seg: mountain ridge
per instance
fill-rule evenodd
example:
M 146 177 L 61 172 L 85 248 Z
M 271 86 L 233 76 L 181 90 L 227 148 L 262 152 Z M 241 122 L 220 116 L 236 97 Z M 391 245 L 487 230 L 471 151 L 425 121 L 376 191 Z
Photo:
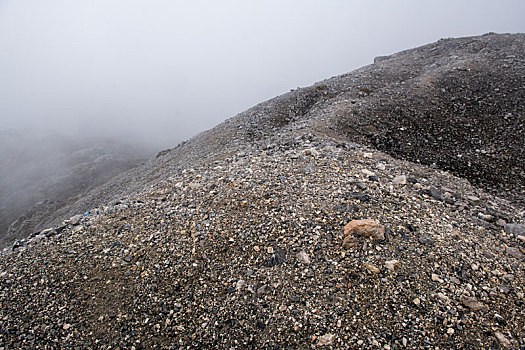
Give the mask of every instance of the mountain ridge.
M 116 177 L 55 215 L 53 227 L 14 245 L 0 260 L 0 342 L 7 347 L 47 347 L 72 346 L 92 348 L 320 348 L 524 348 L 525 212 L 522 205 L 523 155 L 514 146 L 523 140 L 523 98 L 525 35 L 492 35 L 446 40 L 378 59 L 375 64 L 288 93 L 258 105 Z M 478 116 L 478 108 L 463 101 L 476 96 L 497 106 Z M 496 138 L 479 139 L 479 132 L 497 127 L 505 117 L 511 118 Z M 485 172 L 469 172 L 460 167 L 463 161 L 486 166 Z M 516 159 L 517 163 L 506 169 L 491 168 L 501 160 Z M 485 71 L 503 74 L 480 74 L 471 63 L 485 62 Z M 486 152 L 471 149 L 473 134 Z M 472 119 L 470 127 L 462 123 L 462 115 Z M 483 180 L 475 186 L 466 178 Z M 442 149 L 433 138 L 442 136 Z M 354 229 L 368 222 L 364 232 Z M 493 92 L 497 87 L 507 100 Z M 483 78 L 487 84 L 471 83 Z M 459 162 L 455 149 L 462 149 Z M 440 106 L 450 113 L 438 113 Z

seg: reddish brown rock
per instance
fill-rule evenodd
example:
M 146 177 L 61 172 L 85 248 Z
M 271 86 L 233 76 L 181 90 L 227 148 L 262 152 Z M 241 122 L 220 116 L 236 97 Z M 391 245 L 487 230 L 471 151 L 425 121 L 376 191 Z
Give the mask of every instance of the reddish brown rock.
M 348 223 L 344 228 L 344 232 L 345 236 L 354 234 L 359 235 L 365 237 L 371 237 L 377 240 L 384 240 L 385 227 L 376 220 L 370 219 L 364 219 L 362 220 L 354 220 Z

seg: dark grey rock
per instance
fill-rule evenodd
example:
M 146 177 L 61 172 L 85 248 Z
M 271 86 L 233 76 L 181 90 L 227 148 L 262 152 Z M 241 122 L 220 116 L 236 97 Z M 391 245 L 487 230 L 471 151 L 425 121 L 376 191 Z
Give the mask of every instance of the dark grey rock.
M 281 250 L 276 250 L 267 261 L 266 260 L 263 264 L 264 267 L 273 267 L 281 264 L 285 262 L 286 258 L 284 252 L 280 251 Z
M 432 245 L 436 242 L 435 241 L 432 237 L 428 236 L 419 236 L 418 240 L 421 244 L 428 245 Z
M 505 232 L 509 234 L 511 234 L 515 236 L 521 235 L 525 235 L 525 225 L 521 224 L 512 223 L 508 223 L 503 226 Z

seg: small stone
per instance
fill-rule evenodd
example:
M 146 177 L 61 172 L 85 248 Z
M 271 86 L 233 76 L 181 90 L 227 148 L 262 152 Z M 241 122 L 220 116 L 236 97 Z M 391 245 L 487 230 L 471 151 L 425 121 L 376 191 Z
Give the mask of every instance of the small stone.
M 469 308 L 473 311 L 477 311 L 485 309 L 486 307 L 484 304 L 478 301 L 474 298 L 463 295 L 460 298 L 460 302 L 465 306 Z
M 419 236 L 418 241 L 422 244 L 426 245 L 430 245 L 434 244 L 435 240 L 432 237 L 428 236 Z
M 459 231 L 455 230 L 452 230 L 451 235 L 450 233 L 450 237 L 455 239 L 456 240 L 462 240 L 462 237 Z
M 450 302 L 450 298 L 444 294 L 440 292 L 441 293 L 437 293 L 437 295 L 436 295 L 439 300 L 443 302 L 448 304 Z
M 62 328 L 65 330 L 67 330 L 71 328 L 71 325 L 69 324 L 64 324 Z
M 397 260 L 389 260 L 391 261 L 386 261 L 385 264 L 386 269 L 387 269 L 390 271 L 394 271 L 398 269 L 401 265 L 401 263 Z
M 517 224 L 513 223 L 509 223 L 504 225 L 504 230 L 507 234 L 511 234 L 515 236 L 524 235 L 525 235 L 525 225 Z
M 363 182 L 357 182 L 356 185 L 359 189 L 364 190 L 367 188 L 366 184 Z
M 235 286 L 235 289 L 238 291 L 242 290 L 245 285 L 245 281 L 241 279 L 238 281 L 237 282 Z
M 507 254 L 517 259 L 524 259 L 525 256 L 524 255 L 520 250 L 519 248 L 513 247 L 506 247 L 505 250 Z
M 79 214 L 74 216 L 69 219 L 69 223 L 72 225 L 79 225 L 83 217 L 83 215 Z
M 501 345 L 506 348 L 510 348 L 512 345 L 511 343 L 501 332 L 497 331 L 493 334 L 495 334 L 495 336 Z
M 470 196 L 467 196 L 467 199 L 473 202 L 477 202 L 480 201 L 480 198 L 476 196 L 472 195 L 468 195 Z
M 386 170 L 386 165 L 383 163 L 380 162 L 376 164 L 376 168 L 380 170 Z
M 442 201 L 444 200 L 443 194 L 442 194 L 441 190 L 438 189 L 434 187 L 432 187 L 428 190 L 428 194 L 433 198 L 437 200 Z
M 506 321 L 501 315 L 497 314 L 495 314 L 494 317 L 499 324 L 506 325 L 507 322 Z
M 306 252 L 302 251 L 298 253 L 297 256 L 298 261 L 302 263 L 307 265 L 311 263 L 309 255 Z
M 415 298 L 414 300 L 413 298 L 413 302 L 416 306 L 420 306 L 421 302 L 419 298 Z
M 523 242 L 525 242 L 525 235 L 518 235 L 517 238 Z
M 494 270 L 492 270 L 491 273 L 493 275 L 499 277 L 503 276 L 503 273 L 500 271 L 496 269 Z
M 352 248 L 357 246 L 358 244 L 358 239 L 355 237 L 351 235 L 348 236 L 347 235 L 343 241 L 342 247 L 345 248 Z
M 483 220 L 486 221 L 491 221 L 495 218 L 491 215 L 482 213 L 478 213 L 478 217 Z
M 267 247 L 267 253 L 269 254 L 273 254 L 274 252 L 274 251 L 273 247 Z
M 450 278 L 450 281 L 453 283 L 458 285 L 461 284 L 461 281 L 457 278 L 453 276 L 453 277 Z
M 335 335 L 333 334 L 326 334 L 320 337 L 319 338 L 318 346 L 324 346 L 332 344 L 335 338 Z
M 344 228 L 344 232 L 345 236 L 356 234 L 365 237 L 370 237 L 377 240 L 384 240 L 385 227 L 377 221 L 372 219 L 365 219 L 361 220 L 354 220 L 349 222 Z
M 367 176 L 375 176 L 375 173 L 369 170 L 364 168 L 364 169 L 361 170 L 363 174 L 365 174 Z
M 442 282 L 442 279 L 436 274 L 432 273 L 431 276 L 432 281 L 438 282 Z
M 260 251 L 260 247 L 259 246 L 255 246 L 253 247 L 254 251 L 259 252 Z
M 497 225 L 501 227 L 504 227 L 506 225 L 506 221 L 502 219 L 498 219 L 496 222 Z
M 407 181 L 407 179 L 405 175 L 399 175 L 395 177 L 394 178 L 392 181 L 393 184 L 396 185 L 406 185 Z
M 407 347 L 408 342 L 407 338 L 403 337 L 402 339 L 402 343 L 403 347 Z
M 365 262 L 363 265 L 367 268 L 368 271 L 374 274 L 378 274 L 380 273 L 380 269 L 372 265 Z
M 266 267 L 273 267 L 281 264 L 285 262 L 286 260 L 284 253 L 283 253 L 278 250 L 277 249 L 268 260 L 264 262 L 263 266 Z
M 447 330 L 447 334 L 449 335 L 453 335 L 455 332 L 453 328 L 448 328 Z

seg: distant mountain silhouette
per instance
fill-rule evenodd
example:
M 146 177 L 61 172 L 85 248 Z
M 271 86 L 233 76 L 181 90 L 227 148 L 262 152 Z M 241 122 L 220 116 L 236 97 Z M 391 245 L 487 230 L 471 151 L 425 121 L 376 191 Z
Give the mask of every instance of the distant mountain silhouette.
M 101 138 L 86 138 L 74 137 L 33 129 L 9 130 L 0 131 L 0 200 L 0 243 L 4 245 L 42 228 L 49 215 L 80 194 L 104 183 L 116 175 L 141 163 L 147 154 L 145 150 L 133 145 Z

